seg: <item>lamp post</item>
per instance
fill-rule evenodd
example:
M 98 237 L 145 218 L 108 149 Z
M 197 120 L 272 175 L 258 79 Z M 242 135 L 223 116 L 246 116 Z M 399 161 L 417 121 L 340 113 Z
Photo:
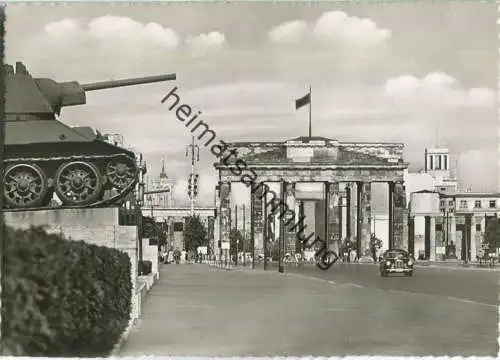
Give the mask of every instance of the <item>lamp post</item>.
M 238 251 L 239 251 L 238 247 L 239 241 L 238 234 L 238 206 L 239 205 L 235 204 L 235 227 L 236 245 L 236 249 L 235 264 L 237 267 L 238 263 Z
M 199 163 L 199 146 L 195 144 L 194 136 L 192 136 L 192 143 L 186 147 L 186 156 L 190 156 L 191 160 L 191 174 L 189 180 L 190 184 L 189 185 L 189 194 L 190 198 L 191 216 L 193 217 L 195 213 L 195 198 L 197 195 L 195 189 L 195 182 L 197 181 L 195 171 L 195 162 L 198 161 Z
M 246 266 L 246 226 L 245 221 L 246 223 L 245 210 L 245 205 L 244 203 L 242 207 L 243 217 L 243 266 Z
M 143 256 L 142 251 L 142 211 L 141 209 L 144 203 L 145 189 L 144 179 L 144 175 L 147 170 L 145 162 L 143 162 L 143 158 L 142 154 L 139 154 L 138 169 L 138 181 L 136 191 L 135 201 L 134 208 L 136 228 L 136 234 L 138 242 L 138 260 L 141 261 Z

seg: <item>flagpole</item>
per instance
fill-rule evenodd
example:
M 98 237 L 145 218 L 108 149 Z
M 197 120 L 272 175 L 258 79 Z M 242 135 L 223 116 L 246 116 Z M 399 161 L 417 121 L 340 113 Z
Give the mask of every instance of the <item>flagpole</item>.
M 311 86 L 309 86 L 309 121 L 309 138 L 313 137 L 312 136 L 312 121 L 311 123 L 312 115 L 312 101 L 311 90 Z

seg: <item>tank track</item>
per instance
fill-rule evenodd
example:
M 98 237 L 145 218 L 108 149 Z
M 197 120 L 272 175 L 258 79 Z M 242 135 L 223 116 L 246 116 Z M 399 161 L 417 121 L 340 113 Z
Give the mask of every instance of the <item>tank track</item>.
M 94 164 L 101 162 L 103 163 L 112 159 L 127 158 L 135 167 L 135 173 L 134 180 L 129 183 L 126 187 L 119 189 L 112 187 L 109 189 L 115 189 L 118 193 L 111 197 L 106 199 L 101 199 L 89 204 L 81 205 L 68 205 L 62 204 L 58 206 L 49 206 L 49 205 L 34 207 L 17 207 L 13 206 L 9 207 L 4 204 L 4 210 L 15 211 L 27 211 L 47 209 L 80 208 L 94 208 L 105 207 L 113 205 L 122 200 L 134 190 L 138 180 L 138 174 L 139 170 L 136 164 L 135 158 L 126 153 L 115 153 L 104 155 L 81 155 L 63 156 L 41 157 L 31 157 L 9 158 L 3 160 L 6 167 L 10 165 L 21 164 L 50 164 L 53 168 L 65 162 L 76 161 L 84 161 Z M 102 170 L 102 166 L 97 165 L 102 177 L 106 178 L 105 174 Z M 46 177 L 50 178 L 54 175 L 51 173 L 46 173 Z

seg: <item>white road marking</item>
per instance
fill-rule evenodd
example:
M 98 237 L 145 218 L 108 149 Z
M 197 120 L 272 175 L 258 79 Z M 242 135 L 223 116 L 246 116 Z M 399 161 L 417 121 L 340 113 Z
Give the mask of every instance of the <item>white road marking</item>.
M 443 298 L 442 296 L 422 293 L 391 289 L 380 289 L 380 288 L 363 285 L 350 283 L 334 283 L 333 281 L 314 277 L 315 276 L 308 276 L 299 274 L 295 274 L 287 273 L 287 274 L 302 278 L 311 279 L 318 281 L 336 285 L 339 286 L 343 286 L 352 287 L 360 289 L 376 290 L 378 291 L 396 293 L 406 295 L 431 297 L 432 298 Z M 465 303 L 498 309 L 500 305 L 496 305 L 485 303 L 454 297 L 444 297 L 453 301 L 459 301 Z
M 343 285 L 351 286 L 357 288 L 365 288 L 367 287 L 362 285 L 351 283 L 347 283 Z

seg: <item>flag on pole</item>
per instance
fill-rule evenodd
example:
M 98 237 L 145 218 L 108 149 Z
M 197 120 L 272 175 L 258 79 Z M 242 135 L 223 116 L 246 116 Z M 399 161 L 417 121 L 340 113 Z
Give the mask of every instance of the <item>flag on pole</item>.
M 311 95 L 311 86 L 309 86 L 309 92 L 305 95 L 302 97 L 298 99 L 296 99 L 295 104 L 296 110 L 306 105 L 309 105 L 309 138 L 313 137 L 312 136 L 312 126 L 311 122 L 312 114 L 311 116 L 312 111 L 311 106 L 312 108 Z
M 310 104 L 311 100 L 311 94 L 309 91 L 309 93 L 302 97 L 298 99 L 296 99 L 295 104 L 296 110 L 306 105 Z

